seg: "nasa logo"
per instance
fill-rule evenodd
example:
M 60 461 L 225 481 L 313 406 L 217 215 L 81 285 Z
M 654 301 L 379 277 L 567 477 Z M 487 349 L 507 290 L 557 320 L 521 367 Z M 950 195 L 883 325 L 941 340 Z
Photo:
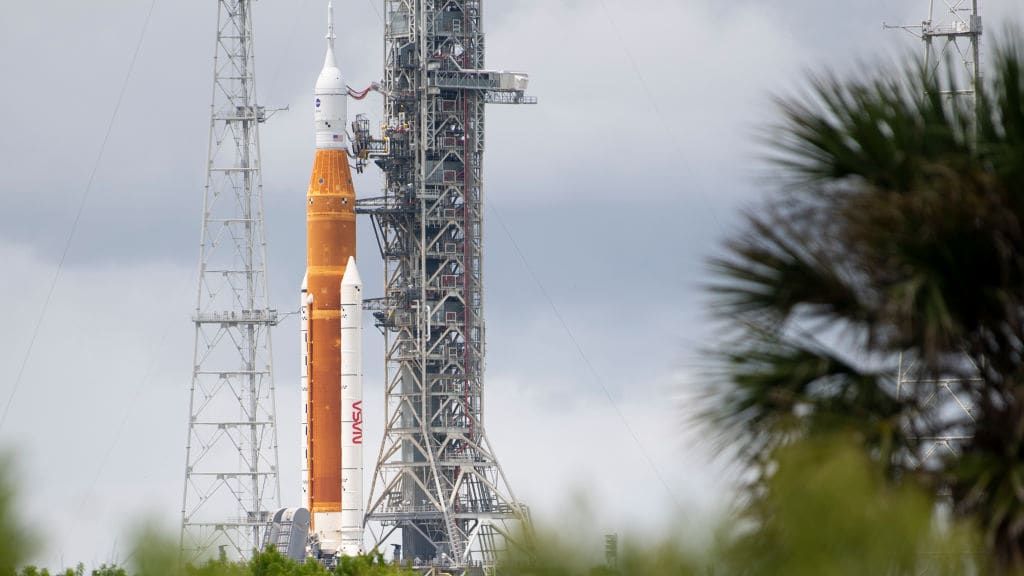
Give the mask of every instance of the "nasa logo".
M 353 402 L 353 409 L 352 416 L 353 422 L 352 426 L 353 432 L 353 444 L 363 444 L 363 420 L 362 401 Z
M 315 105 L 317 109 L 318 108 L 321 106 L 321 101 L 318 97 L 315 101 Z

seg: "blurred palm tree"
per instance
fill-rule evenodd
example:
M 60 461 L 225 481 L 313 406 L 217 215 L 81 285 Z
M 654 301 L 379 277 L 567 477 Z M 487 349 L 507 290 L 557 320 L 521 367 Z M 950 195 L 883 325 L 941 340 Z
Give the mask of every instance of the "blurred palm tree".
M 1011 43 L 997 48 L 991 81 L 978 94 L 976 107 L 941 94 L 939 85 L 920 70 L 883 71 L 865 79 L 813 76 L 805 96 L 780 101 L 782 122 L 769 130 L 772 160 L 780 175 L 781 192 L 747 215 L 745 228 L 712 264 L 716 276 L 710 287 L 726 335 L 716 354 L 722 361 L 707 416 L 751 471 L 749 493 L 753 501 L 773 473 L 775 449 L 798 439 L 839 430 L 853 431 L 870 457 L 885 466 L 890 482 L 918 481 L 935 493 L 951 493 L 955 513 L 976 521 L 1001 574 L 1024 571 L 1024 81 L 1021 46 Z M 897 392 L 895 363 L 900 354 L 913 359 L 925 379 L 957 378 L 957 391 L 974 404 L 974 418 L 934 399 L 934 386 L 922 385 Z M 921 466 L 925 439 L 954 434 L 970 437 L 958 452 Z

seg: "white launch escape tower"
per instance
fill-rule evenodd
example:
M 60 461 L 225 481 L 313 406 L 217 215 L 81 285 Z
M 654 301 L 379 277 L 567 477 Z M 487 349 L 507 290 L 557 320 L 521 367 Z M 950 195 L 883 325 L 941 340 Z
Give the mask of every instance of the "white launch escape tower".
M 256 101 L 251 0 L 219 0 L 207 171 L 199 265 L 199 291 L 194 316 L 195 340 L 182 515 L 181 543 L 186 561 L 221 550 L 230 557 L 245 558 L 262 545 L 270 516 L 279 504 L 278 453 L 270 328 L 277 323 L 277 312 L 268 306 L 259 127 L 266 114 Z
M 349 556 L 364 552 L 364 509 L 365 495 L 363 489 L 364 440 L 362 359 L 363 337 L 363 284 L 354 258 L 350 257 L 341 283 L 341 335 L 342 441 L 342 496 L 341 533 L 342 553 Z

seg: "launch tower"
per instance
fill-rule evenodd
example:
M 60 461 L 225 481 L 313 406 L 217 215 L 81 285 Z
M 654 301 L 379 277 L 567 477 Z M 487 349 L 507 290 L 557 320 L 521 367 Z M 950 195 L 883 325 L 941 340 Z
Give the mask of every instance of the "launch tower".
M 278 456 L 270 329 L 277 321 L 277 313 L 268 305 L 259 130 L 266 114 L 256 101 L 251 0 L 219 0 L 207 171 L 199 265 L 199 289 L 194 317 L 195 341 L 182 516 L 181 545 L 188 561 L 209 551 L 223 550 L 230 556 L 245 558 L 262 544 L 271 514 L 279 502 Z
M 977 93 L 981 83 L 981 44 L 983 29 L 979 0 L 929 0 L 929 17 L 918 25 L 885 26 L 904 30 L 922 40 L 925 45 L 923 67 L 927 74 L 940 85 L 943 95 L 958 105 L 977 113 Z M 968 428 L 974 420 L 974 407 L 967 391 L 978 379 L 957 376 L 939 377 L 923 373 L 917 360 L 900 355 L 897 378 L 897 391 L 899 395 L 912 394 L 923 388 L 932 392 L 927 395 L 931 404 L 950 407 L 945 415 L 955 426 L 949 426 L 951 431 L 936 438 L 920 438 L 921 446 L 917 459 L 920 465 L 926 468 L 933 459 L 959 454 L 963 444 L 970 439 Z M 964 356 L 965 373 L 977 373 L 977 366 L 969 365 L 970 360 Z M 948 84 L 950 78 L 955 82 L 955 86 Z
M 371 487 L 367 520 L 383 526 L 378 546 L 400 530 L 404 560 L 448 562 L 457 567 L 491 566 L 515 529 L 527 522 L 527 510 L 515 499 L 489 441 L 484 426 L 484 367 L 485 345 L 483 273 L 483 162 L 486 103 L 523 104 L 536 102 L 526 95 L 527 75 L 485 69 L 481 0 L 385 0 L 385 69 L 384 74 L 386 154 L 376 161 L 385 173 L 385 196 L 358 201 L 357 212 L 371 216 L 384 263 L 384 297 L 371 305 L 378 325 L 385 332 L 385 432 Z M 365 138 L 356 121 L 354 153 L 373 155 L 377 147 Z
M 975 103 L 976 91 L 981 81 L 980 51 L 983 28 L 980 10 L 980 0 L 929 0 L 929 17 L 920 24 L 911 25 L 883 26 L 904 30 L 922 40 L 925 45 L 923 67 L 930 76 L 942 85 L 950 77 L 958 81 L 958 86 L 944 86 L 944 95 L 954 98 L 963 98 L 972 107 Z

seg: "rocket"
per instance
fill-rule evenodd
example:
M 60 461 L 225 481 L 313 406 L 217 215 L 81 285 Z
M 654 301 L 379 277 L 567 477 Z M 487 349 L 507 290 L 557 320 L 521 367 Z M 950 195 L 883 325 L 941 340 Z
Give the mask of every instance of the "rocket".
M 364 511 L 363 504 L 363 437 L 362 380 L 362 282 L 354 258 L 350 258 L 341 285 L 341 335 L 342 441 L 342 552 L 346 555 L 355 555 L 362 552 Z
M 311 517 L 310 552 L 322 557 L 359 554 L 362 550 L 363 531 L 362 486 L 362 407 L 361 328 L 362 284 L 355 265 L 356 243 L 355 195 L 349 163 L 349 143 L 346 129 L 348 88 L 335 60 L 333 6 L 329 4 L 327 46 L 324 66 L 316 83 L 313 106 L 316 131 L 316 153 L 307 196 L 307 268 L 301 291 L 301 385 L 304 408 L 302 431 L 304 444 L 303 487 Z

